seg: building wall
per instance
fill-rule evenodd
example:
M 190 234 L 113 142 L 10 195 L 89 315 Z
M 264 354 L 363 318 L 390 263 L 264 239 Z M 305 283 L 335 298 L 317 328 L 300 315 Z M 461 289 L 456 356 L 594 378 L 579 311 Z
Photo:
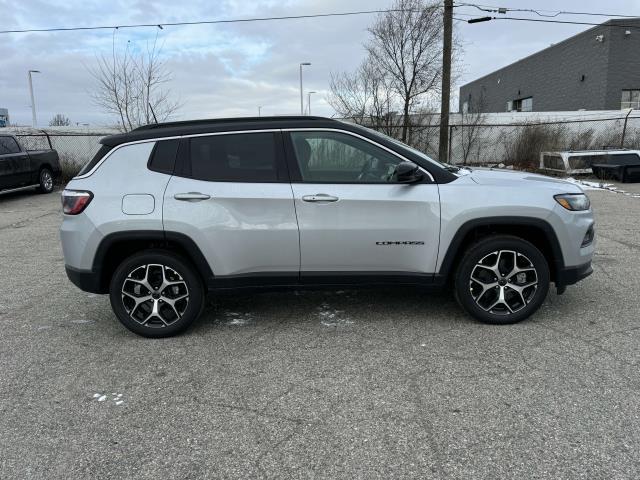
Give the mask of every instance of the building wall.
M 607 85 L 605 101 L 605 109 L 620 109 L 622 89 L 635 89 L 640 90 L 640 18 L 616 21 L 620 25 L 627 25 L 637 27 L 629 29 L 616 27 L 610 28 L 609 37 L 609 66 L 607 74 Z M 628 29 L 629 35 L 624 34 Z
M 640 29 L 631 29 L 631 35 L 625 36 L 625 28 L 613 27 L 607 23 L 590 29 L 463 86 L 460 90 L 460 112 L 465 102 L 469 102 L 469 111 L 496 112 L 505 112 L 509 101 L 533 96 L 533 111 L 559 111 L 620 109 L 621 88 L 640 88 Z M 640 26 L 640 19 L 615 20 L 619 24 Z M 604 41 L 600 42 L 595 38 L 599 35 L 604 35 Z

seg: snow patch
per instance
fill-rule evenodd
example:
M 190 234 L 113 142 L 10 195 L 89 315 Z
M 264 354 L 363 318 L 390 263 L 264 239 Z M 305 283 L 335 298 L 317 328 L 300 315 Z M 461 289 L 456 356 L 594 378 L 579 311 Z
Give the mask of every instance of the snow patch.
M 230 326 L 245 326 L 253 323 L 253 315 L 250 313 L 228 312 L 225 312 L 224 315 L 225 319 L 223 324 Z
M 593 181 L 584 180 L 580 180 L 570 177 L 565 180 L 576 185 L 580 186 L 583 190 L 587 191 L 592 190 L 604 190 L 613 192 L 636 198 L 640 198 L 640 194 L 632 193 L 627 192 L 610 183 L 599 182 Z
M 321 324 L 327 327 L 334 327 L 350 325 L 354 323 L 353 321 L 347 318 L 342 315 L 343 311 L 331 308 L 328 303 L 322 303 L 320 307 L 318 307 L 318 315 L 320 319 Z
M 94 393 L 92 398 L 98 402 L 105 402 L 109 399 L 109 403 L 113 403 L 118 406 L 124 404 L 123 394 L 121 393 L 114 392 L 109 395 L 105 393 Z

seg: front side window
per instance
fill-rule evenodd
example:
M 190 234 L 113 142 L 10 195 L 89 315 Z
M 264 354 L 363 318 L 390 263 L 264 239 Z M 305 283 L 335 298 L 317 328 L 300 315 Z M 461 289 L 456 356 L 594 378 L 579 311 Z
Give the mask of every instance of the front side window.
M 0 155 L 20 153 L 20 149 L 16 141 L 13 137 L 5 136 L 0 136 Z
M 192 178 L 209 181 L 268 182 L 278 182 L 277 154 L 275 137 L 273 133 L 249 133 L 247 134 L 230 134 L 195 137 L 190 140 L 190 151 L 186 174 Z
M 628 89 L 626 90 L 622 90 L 621 103 L 621 109 L 630 109 L 628 108 L 636 109 L 640 109 L 640 89 Z
M 404 160 L 371 143 L 351 135 L 338 132 L 314 131 L 291 132 L 291 138 L 302 179 L 306 182 L 335 183 L 384 183 L 393 182 L 393 174 L 397 165 Z

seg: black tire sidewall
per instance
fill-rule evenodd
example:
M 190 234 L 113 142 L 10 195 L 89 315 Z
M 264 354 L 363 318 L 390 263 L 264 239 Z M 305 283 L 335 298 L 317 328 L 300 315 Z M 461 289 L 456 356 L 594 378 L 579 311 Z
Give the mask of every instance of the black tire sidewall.
M 111 279 L 109 293 L 112 308 L 118 319 L 127 329 L 141 336 L 152 338 L 160 338 L 173 336 L 183 332 L 200 316 L 204 303 L 204 294 L 201 280 L 194 267 L 186 260 L 176 255 L 163 251 L 149 251 L 135 254 L 125 260 L 118 266 Z M 151 263 L 155 263 L 167 266 L 175 270 L 186 282 L 189 293 L 189 301 L 186 311 L 181 318 L 170 325 L 162 328 L 153 328 L 142 325 L 128 316 L 121 298 L 121 288 L 124 280 L 130 272 L 138 266 Z
M 474 245 L 466 252 L 457 269 L 455 279 L 455 288 L 456 298 L 462 307 L 473 317 L 481 322 L 493 324 L 510 324 L 519 322 L 527 318 L 537 311 L 546 298 L 550 284 L 550 275 L 548 263 L 544 256 L 534 245 L 518 237 L 504 236 L 496 236 L 481 241 Z M 537 272 L 538 280 L 538 287 L 532 300 L 522 309 L 515 313 L 507 315 L 500 315 L 492 314 L 481 309 L 476 303 L 469 290 L 469 281 L 471 273 L 476 264 L 485 256 L 496 250 L 513 250 L 526 256 L 531 260 Z
M 50 169 L 46 168 L 44 168 L 40 171 L 38 180 L 39 182 L 39 188 L 40 192 L 45 193 L 50 193 L 54 190 L 53 179 L 53 175 Z M 43 174 L 44 172 L 48 172 L 52 180 L 52 185 L 50 189 L 47 189 L 44 184 L 43 179 Z

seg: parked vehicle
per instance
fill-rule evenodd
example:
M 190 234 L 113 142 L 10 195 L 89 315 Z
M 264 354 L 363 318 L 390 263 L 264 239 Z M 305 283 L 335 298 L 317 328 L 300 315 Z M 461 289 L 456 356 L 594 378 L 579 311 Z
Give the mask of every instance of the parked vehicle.
M 605 149 L 603 150 L 567 151 L 549 152 L 541 152 L 540 157 L 540 169 L 543 173 L 552 174 L 570 175 L 595 174 L 598 178 L 611 179 L 616 179 L 620 181 L 640 181 L 640 151 L 624 149 Z
M 640 182 L 640 151 L 633 151 L 625 150 L 605 156 L 600 160 L 596 161 L 592 164 L 592 170 L 595 176 L 603 180 L 616 180 L 622 182 Z
M 20 188 L 37 187 L 40 192 L 49 193 L 53 191 L 55 179 L 60 175 L 61 171 L 58 155 L 56 150 L 28 151 L 24 149 L 14 135 L 0 134 L 0 191 Z
M 594 221 L 588 198 L 576 184 L 528 173 L 450 168 L 391 138 L 359 126 L 319 117 L 265 117 L 169 123 L 145 126 L 126 134 L 103 137 L 101 150 L 68 185 L 62 195 L 64 217 L 60 233 L 69 280 L 87 292 L 109 294 L 115 315 L 129 329 L 143 336 L 164 337 L 183 331 L 201 314 L 205 293 L 245 288 L 293 288 L 374 285 L 418 285 L 451 288 L 463 309 L 482 322 L 501 324 L 514 323 L 529 317 L 543 302 L 552 281 L 559 292 L 592 273 L 591 261 L 594 250 Z

